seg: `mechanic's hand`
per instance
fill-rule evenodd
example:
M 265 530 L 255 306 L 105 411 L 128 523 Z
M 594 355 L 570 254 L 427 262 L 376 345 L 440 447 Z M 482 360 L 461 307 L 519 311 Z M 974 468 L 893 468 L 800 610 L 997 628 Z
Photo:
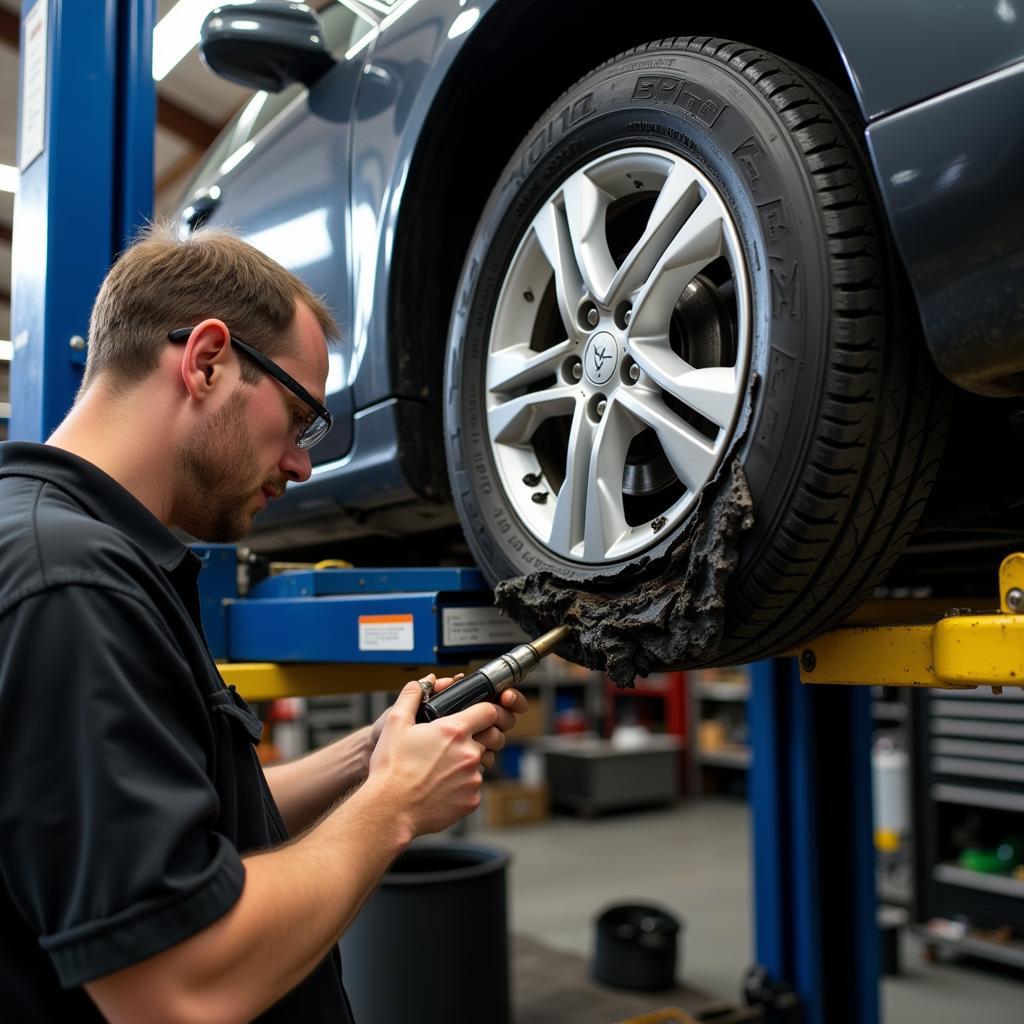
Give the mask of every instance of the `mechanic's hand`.
M 496 726 L 500 708 L 486 701 L 430 723 L 416 723 L 415 718 L 422 700 L 422 691 L 419 682 L 411 682 L 404 687 L 395 703 L 386 714 L 379 740 L 371 756 L 368 784 L 380 781 L 405 814 L 415 835 L 441 831 L 476 809 L 480 802 L 482 758 L 487 749 L 473 737 Z
M 372 725 L 367 760 L 367 771 L 369 766 L 369 759 L 378 742 L 389 712 L 390 708 L 382 713 Z M 445 677 L 439 680 L 435 677 L 434 673 L 429 673 L 422 680 L 434 680 L 435 690 L 441 689 L 464 677 L 463 672 L 452 677 Z
M 498 718 L 495 725 L 475 735 L 474 739 L 486 748 L 482 760 L 484 767 L 489 769 L 494 765 L 496 752 L 501 750 L 506 743 L 505 734 L 515 726 L 516 715 L 524 713 L 528 708 L 527 700 L 519 691 L 509 688 L 500 693 Z M 463 677 L 462 672 L 454 677 L 435 680 L 434 693 L 438 693 Z

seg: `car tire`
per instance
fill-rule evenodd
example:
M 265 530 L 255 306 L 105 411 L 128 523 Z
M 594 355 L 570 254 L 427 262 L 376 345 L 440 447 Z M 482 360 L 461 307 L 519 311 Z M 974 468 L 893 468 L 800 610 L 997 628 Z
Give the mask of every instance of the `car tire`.
M 445 439 L 453 496 L 472 552 L 491 583 L 545 569 L 572 583 L 620 573 L 624 566 L 659 557 L 700 526 L 694 493 L 710 486 L 726 461 L 739 460 L 753 500 L 754 526 L 739 539 L 739 561 L 729 583 L 724 637 L 706 661 L 739 661 L 782 650 L 828 628 L 879 584 L 913 530 L 937 470 L 947 418 L 948 392 L 927 358 L 903 276 L 890 248 L 858 118 L 847 94 L 805 69 L 742 43 L 701 37 L 660 41 L 631 50 L 600 66 L 555 102 L 519 146 L 485 207 L 463 269 L 452 317 L 446 361 Z M 606 399 L 588 374 L 576 405 L 540 405 L 533 395 L 573 386 L 576 363 L 553 364 L 553 375 L 517 394 L 494 369 L 508 355 L 538 364 L 549 350 L 602 357 L 605 351 L 572 315 L 595 317 L 586 304 L 571 310 L 576 278 L 564 267 L 544 283 L 542 256 L 571 240 L 585 297 L 624 295 L 603 284 L 642 248 L 634 222 L 614 253 L 612 218 L 642 217 L 623 190 L 632 158 L 657 178 L 646 209 L 654 211 L 677 171 L 698 181 L 696 195 L 714 205 L 723 256 L 688 284 L 655 348 L 632 341 L 611 307 L 597 309 L 598 328 L 616 339 L 619 370 L 650 384 L 643 405 L 624 376 Z M 628 528 L 603 552 L 601 535 L 561 529 L 558 511 L 531 506 L 560 504 L 583 433 L 614 406 L 641 433 L 628 442 L 622 501 Z M 703 360 L 721 377 L 731 358 L 743 377 L 733 405 L 712 424 L 669 391 L 689 370 L 700 342 Z M 685 460 L 654 427 L 653 405 L 697 425 L 717 454 L 689 478 L 662 483 Z M 593 183 L 606 200 L 605 240 L 614 265 L 590 253 L 595 236 L 579 210 L 595 202 Z M 640 321 L 644 287 L 667 309 L 666 256 L 634 294 Z M 560 482 L 556 440 L 546 458 L 534 420 L 567 444 Z M 507 429 L 512 401 L 542 409 Z M 640 473 L 629 459 L 639 436 L 652 452 Z M 656 515 L 658 494 L 676 501 L 660 533 Z M 577 348 L 554 349 L 560 321 Z M 630 472 L 650 488 L 625 493 Z M 630 353 L 648 352 L 643 371 L 633 369 Z M 617 461 L 609 456 L 607 484 L 616 480 Z

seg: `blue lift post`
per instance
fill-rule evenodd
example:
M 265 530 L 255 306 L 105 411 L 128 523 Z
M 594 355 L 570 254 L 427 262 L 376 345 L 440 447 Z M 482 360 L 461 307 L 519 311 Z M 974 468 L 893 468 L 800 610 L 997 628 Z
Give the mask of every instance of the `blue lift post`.
M 878 1024 L 881 953 L 877 920 L 870 756 L 872 739 L 871 692 L 867 686 L 818 686 L 801 683 L 797 658 L 783 658 L 754 663 L 749 710 L 752 756 L 749 786 L 753 824 L 756 955 L 772 983 L 791 986 L 801 1007 L 788 1013 L 781 998 L 766 1019 L 773 1024 Z
M 43 40 L 45 58 L 30 88 L 45 88 L 42 148 L 36 153 L 19 150 L 20 184 L 15 206 L 12 298 L 11 439 L 44 441 L 69 408 L 81 378 L 88 314 L 100 282 L 119 251 L 152 210 L 155 91 L 150 65 L 156 0 L 22 0 L 22 94 L 30 44 Z M 753 754 L 752 791 L 758 956 L 773 979 L 791 981 L 807 1024 L 874 1024 L 878 1019 L 878 945 L 875 915 L 869 761 L 869 692 L 864 688 L 801 687 L 794 661 L 775 661 L 756 665 L 751 705 Z M 261 630 L 282 634 L 280 615 L 302 615 L 305 601 L 314 624 L 327 602 L 352 617 L 358 639 L 359 615 L 369 615 L 365 586 L 327 593 L 342 577 L 275 581 L 243 600 L 233 601 L 235 552 L 216 549 L 205 555 L 204 614 L 210 617 L 210 646 L 239 638 L 235 653 L 252 656 Z M 436 639 L 429 643 L 433 661 L 472 654 L 467 646 L 445 645 L 443 606 L 448 597 L 471 606 L 482 600 L 476 581 L 467 576 L 463 593 L 450 576 L 401 595 L 418 599 L 413 614 L 427 615 Z M 348 650 L 347 663 L 371 669 L 370 652 Z M 390 661 L 413 662 L 423 652 L 415 647 Z M 289 652 L 308 659 L 312 647 Z M 379 591 L 374 600 L 382 608 L 388 599 Z
M 151 58 L 155 0 L 22 0 L 20 110 L 23 114 L 26 87 L 43 101 L 42 150 L 25 148 L 25 125 L 19 125 L 18 163 L 21 175 L 14 210 L 11 327 L 15 353 L 11 366 L 11 413 L 9 435 L 12 440 L 44 441 L 68 411 L 81 378 L 89 313 L 100 283 L 123 245 L 153 211 L 155 95 Z M 28 54 L 43 53 L 41 64 L 31 66 Z

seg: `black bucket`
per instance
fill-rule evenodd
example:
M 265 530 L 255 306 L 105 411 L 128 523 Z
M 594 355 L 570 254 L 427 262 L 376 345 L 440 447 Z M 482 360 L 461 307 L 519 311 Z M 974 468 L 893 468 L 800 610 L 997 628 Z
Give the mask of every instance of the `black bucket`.
M 506 884 L 508 854 L 497 849 L 461 843 L 421 843 L 407 849 L 396 860 L 341 941 L 344 983 L 358 1024 L 395 1024 L 400 1021 L 415 1021 L 419 1024 L 441 1024 L 478 1019 L 484 1006 L 489 1024 L 509 1024 L 511 1019 Z
M 608 907 L 596 919 L 596 945 L 591 977 L 604 984 L 624 989 L 656 991 L 672 988 L 675 982 L 678 937 L 681 927 L 680 921 L 666 910 L 646 905 L 626 904 Z

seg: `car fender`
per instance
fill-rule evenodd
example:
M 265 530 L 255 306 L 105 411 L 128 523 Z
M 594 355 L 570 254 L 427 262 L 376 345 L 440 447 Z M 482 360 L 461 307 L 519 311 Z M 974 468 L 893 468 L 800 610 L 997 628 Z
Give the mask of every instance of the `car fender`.
M 469 8 L 443 0 L 406 0 L 380 22 L 371 59 L 367 62 L 356 103 L 352 139 L 353 314 L 351 323 L 354 357 L 351 371 L 356 409 L 363 409 L 393 394 L 388 351 L 388 286 L 401 200 L 408 173 L 435 98 L 463 46 L 494 5 L 494 0 L 481 0 Z

